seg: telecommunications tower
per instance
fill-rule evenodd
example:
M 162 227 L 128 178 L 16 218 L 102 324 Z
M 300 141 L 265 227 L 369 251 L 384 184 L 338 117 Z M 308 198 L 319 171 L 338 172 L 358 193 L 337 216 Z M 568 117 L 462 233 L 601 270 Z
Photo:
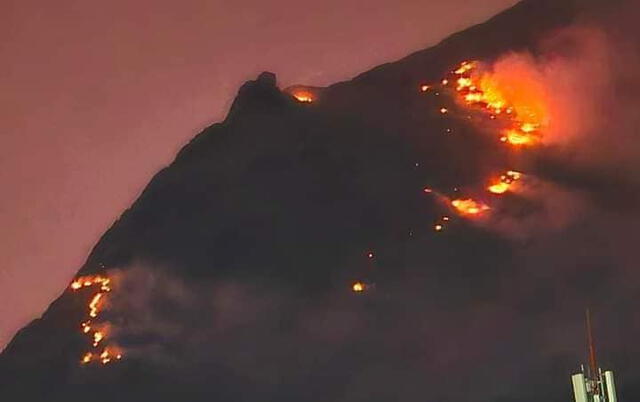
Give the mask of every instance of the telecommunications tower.
M 586 371 L 583 364 L 581 367 L 581 372 L 576 374 L 572 375 L 572 380 L 575 402 L 617 402 L 616 392 L 613 371 L 609 370 L 604 371 L 597 366 L 596 355 L 592 332 L 590 311 L 587 308 L 586 313 L 587 339 L 588 345 L 589 365 Z

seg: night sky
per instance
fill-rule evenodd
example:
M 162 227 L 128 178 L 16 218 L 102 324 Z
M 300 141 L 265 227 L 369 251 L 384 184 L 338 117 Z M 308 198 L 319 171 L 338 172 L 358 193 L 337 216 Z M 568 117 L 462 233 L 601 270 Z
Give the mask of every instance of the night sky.
M 62 290 L 102 232 L 137 195 L 152 175 L 171 160 L 177 150 L 205 125 L 222 119 L 239 85 L 266 69 L 276 72 L 281 86 L 297 83 L 324 85 L 349 78 L 375 65 L 396 59 L 436 42 L 448 34 L 481 21 L 516 2 L 512 0 L 332 1 L 160 1 L 6 1 L 0 5 L 0 133 L 0 186 L 3 194 L 0 204 L 0 345 L 8 341 L 15 331 L 40 312 Z

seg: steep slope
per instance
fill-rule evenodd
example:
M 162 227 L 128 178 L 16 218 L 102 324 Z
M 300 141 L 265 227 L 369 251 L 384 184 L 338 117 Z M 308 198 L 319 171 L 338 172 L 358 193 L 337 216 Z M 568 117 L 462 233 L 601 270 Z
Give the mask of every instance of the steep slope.
M 575 273 L 559 274 L 556 280 L 568 285 L 574 298 L 540 302 L 553 292 L 544 275 L 531 278 L 521 271 L 509 241 L 460 220 L 445 238 L 432 230 L 431 223 L 443 209 L 420 190 L 426 185 L 448 190 L 477 181 L 507 158 L 501 148 L 463 122 L 443 120 L 437 111 L 442 100 L 420 95 L 420 84 L 435 81 L 463 59 L 493 59 L 508 51 L 530 49 L 549 32 L 569 24 L 587 4 L 581 1 L 533 0 L 523 2 L 486 23 L 454 35 L 438 45 L 329 87 L 313 89 L 316 99 L 311 104 L 301 103 L 277 87 L 275 75 L 267 72 L 242 86 L 226 120 L 204 130 L 179 152 L 174 162 L 155 176 L 139 198 L 99 241 L 77 276 L 100 274 L 113 277 L 116 282 L 103 318 L 112 323 L 112 337 L 125 351 L 123 360 L 107 365 L 78 365 L 88 341 L 79 329 L 92 294 L 65 290 L 42 317 L 20 331 L 0 356 L 0 390 L 7 400 L 62 401 L 87 400 L 294 400 L 381 401 L 405 399 L 469 400 L 565 400 L 570 394 L 564 377 L 577 365 L 580 349 L 545 350 L 544 324 L 565 331 L 560 317 L 549 318 L 548 311 L 569 312 L 590 300 L 591 284 L 573 284 Z M 348 287 L 355 280 L 366 282 L 367 293 L 355 296 Z M 457 135 L 442 135 L 448 127 Z

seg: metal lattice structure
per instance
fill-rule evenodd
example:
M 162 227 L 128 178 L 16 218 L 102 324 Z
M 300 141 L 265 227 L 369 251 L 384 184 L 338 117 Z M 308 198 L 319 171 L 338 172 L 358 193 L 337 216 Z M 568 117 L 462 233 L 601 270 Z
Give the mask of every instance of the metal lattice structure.
M 597 365 L 595 345 L 592 332 L 590 311 L 587 309 L 586 314 L 587 335 L 589 362 L 589 366 L 586 372 L 583 364 L 581 367 L 581 372 L 576 374 L 572 375 L 572 382 L 575 402 L 617 402 L 617 398 L 613 371 L 609 370 L 604 371 Z

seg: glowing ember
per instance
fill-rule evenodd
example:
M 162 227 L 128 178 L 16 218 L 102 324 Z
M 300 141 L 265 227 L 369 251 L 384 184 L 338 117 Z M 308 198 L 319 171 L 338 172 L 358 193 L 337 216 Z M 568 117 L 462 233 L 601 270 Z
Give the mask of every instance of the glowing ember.
M 104 334 L 101 332 L 97 331 L 95 332 L 94 333 L 94 338 L 93 345 L 94 347 L 98 346 L 98 345 L 103 338 L 104 340 Z
M 93 354 L 91 352 L 87 352 L 83 357 L 81 361 L 82 364 L 86 364 L 90 362 L 91 362 L 92 358 L 93 358 Z
M 425 84 L 426 85 L 422 85 L 420 88 L 421 91 L 424 92 L 428 91 L 431 87 L 430 86 Z
M 468 215 L 473 216 L 478 215 L 490 209 L 486 204 L 476 201 L 472 199 L 458 199 L 451 201 L 451 205 L 460 213 L 464 215 Z
M 448 216 L 443 216 L 433 225 L 434 231 L 439 232 L 443 231 L 445 228 L 446 223 L 448 223 L 450 219 Z
M 353 284 L 352 287 L 353 292 L 358 293 L 364 292 L 366 288 L 366 285 L 362 282 L 358 281 Z
M 101 354 L 100 356 L 101 360 L 102 363 L 105 364 L 109 363 L 111 361 L 111 357 L 110 354 L 106 348 Z
M 444 114 L 448 113 L 448 109 L 444 107 L 443 106 L 440 110 L 441 115 L 442 114 Z
M 367 252 L 367 256 L 369 259 L 373 259 L 374 257 L 374 256 L 373 252 L 369 252 L 368 254 Z

